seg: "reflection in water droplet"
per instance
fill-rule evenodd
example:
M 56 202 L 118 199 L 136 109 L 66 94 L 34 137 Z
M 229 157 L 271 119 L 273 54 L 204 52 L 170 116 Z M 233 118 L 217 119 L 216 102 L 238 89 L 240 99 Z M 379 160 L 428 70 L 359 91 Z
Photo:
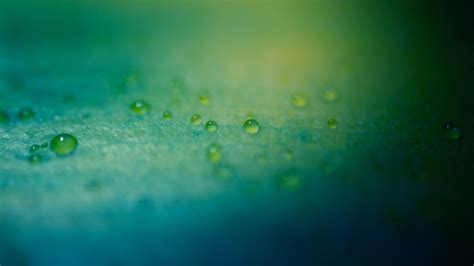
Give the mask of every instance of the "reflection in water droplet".
M 206 128 L 208 132 L 216 132 L 218 130 L 218 126 L 216 122 L 211 120 L 206 123 L 205 128 Z
M 132 112 L 138 115 L 143 115 L 147 113 L 151 108 L 151 107 L 147 102 L 139 100 L 138 100 L 133 103 L 132 104 L 130 108 Z
M 201 116 L 197 114 L 196 114 L 192 116 L 190 120 L 193 125 L 200 125 L 202 121 Z
M 250 134 L 255 134 L 259 132 L 260 128 L 260 126 L 258 122 L 254 119 L 249 119 L 244 122 L 243 127 L 246 132 Z
M 461 139 L 462 135 L 462 130 L 455 124 L 451 122 L 449 122 L 444 125 L 444 126 L 446 137 L 451 140 L 457 140 Z

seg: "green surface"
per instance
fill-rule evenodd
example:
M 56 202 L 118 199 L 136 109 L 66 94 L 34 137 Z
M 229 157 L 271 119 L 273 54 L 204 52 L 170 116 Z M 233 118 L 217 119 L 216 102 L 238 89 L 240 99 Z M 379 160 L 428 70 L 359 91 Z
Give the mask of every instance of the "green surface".
M 164 265 L 252 264 L 297 265 L 317 262 L 332 264 L 372 264 L 380 261 L 372 254 L 380 254 L 395 263 L 449 261 L 454 257 L 464 258 L 474 238 L 470 222 L 472 140 L 473 125 L 471 117 L 467 77 L 470 56 L 461 56 L 468 49 L 427 16 L 420 16 L 418 7 L 408 4 L 339 3 L 181 3 L 141 4 L 76 2 L 58 4 L 34 2 L 26 7 L 15 3 L 0 3 L 0 90 L 0 119 L 0 264 L 103 264 L 160 262 Z M 73 154 L 62 157 L 45 148 L 30 156 L 30 146 L 46 143 L 61 132 L 75 136 L 79 144 Z M 211 134 L 205 121 L 216 121 L 219 129 Z M 24 105 L 34 110 L 34 117 L 22 112 Z M 457 130 L 444 127 L 447 121 L 455 121 Z M 258 132 L 247 121 L 258 121 Z M 144 105 L 131 104 L 140 99 Z

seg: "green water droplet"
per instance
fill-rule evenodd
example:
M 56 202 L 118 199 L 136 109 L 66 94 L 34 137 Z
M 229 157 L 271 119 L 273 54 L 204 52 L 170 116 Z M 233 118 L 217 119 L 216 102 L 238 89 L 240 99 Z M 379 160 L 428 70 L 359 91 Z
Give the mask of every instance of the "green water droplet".
M 150 111 L 151 107 L 150 104 L 146 102 L 141 100 L 136 100 L 138 101 L 133 102 L 130 108 L 132 112 L 138 115 L 143 115 Z
M 452 122 L 449 122 L 444 125 L 444 126 L 446 137 L 451 140 L 457 140 L 461 139 L 462 135 L 462 131 L 456 124 Z
M 258 122 L 254 119 L 249 119 L 244 122 L 243 127 L 246 132 L 250 134 L 255 134 L 259 132 L 260 128 L 260 126 Z
M 77 149 L 78 143 L 77 139 L 73 136 L 72 135 L 63 133 L 56 136 L 51 140 L 50 147 L 52 151 L 58 155 L 63 156 L 71 154 Z
M 23 108 L 22 107 L 18 113 L 18 118 L 21 120 L 27 120 L 33 118 L 35 115 L 34 111 L 30 108 L 26 107 Z
M 327 89 L 323 91 L 323 99 L 328 102 L 332 102 L 337 100 L 338 98 L 338 94 L 335 90 L 331 89 Z
M 218 124 L 214 121 L 211 120 L 206 123 L 205 128 L 208 130 L 206 131 L 212 132 L 216 132 L 218 129 Z
M 172 113 L 168 111 L 165 111 L 163 114 L 163 119 L 168 121 L 172 119 Z
M 221 149 L 220 145 L 216 144 L 211 144 L 207 149 L 207 156 L 208 160 L 212 163 L 218 163 L 221 159 L 222 155 L 221 153 Z
M 44 159 L 42 155 L 38 154 L 34 154 L 30 156 L 29 156 L 28 160 L 30 164 L 35 165 L 41 163 Z
M 301 96 L 296 96 L 296 95 L 292 97 L 292 102 L 294 106 L 299 107 L 304 107 L 306 104 L 306 100 L 305 98 Z
M 35 145 L 30 146 L 29 151 L 31 153 L 35 153 L 39 151 L 41 147 L 40 146 L 35 144 Z
M 3 110 L 0 110 L 0 123 L 5 123 L 9 121 L 9 117 L 7 112 Z
M 202 121 L 202 119 L 200 115 L 196 114 L 192 116 L 190 120 L 193 125 L 200 125 Z
M 210 101 L 210 96 L 206 95 L 200 95 L 198 98 L 200 103 L 203 105 L 209 105 Z
M 44 143 L 43 143 L 39 146 L 43 149 L 46 148 L 50 145 L 46 142 Z
M 329 119 L 327 123 L 328 123 L 328 127 L 332 129 L 335 129 L 337 126 L 337 121 L 334 119 Z

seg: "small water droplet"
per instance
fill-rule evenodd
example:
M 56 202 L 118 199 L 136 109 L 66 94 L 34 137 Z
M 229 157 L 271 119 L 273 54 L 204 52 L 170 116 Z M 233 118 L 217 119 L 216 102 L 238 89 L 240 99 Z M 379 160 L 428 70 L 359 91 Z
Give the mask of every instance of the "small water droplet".
M 202 119 L 200 115 L 196 114 L 192 116 L 190 120 L 193 125 L 200 125 L 202 121 Z
M 444 125 L 444 126 L 446 137 L 451 140 L 457 140 L 461 139 L 462 135 L 462 131 L 456 124 L 452 122 L 449 122 Z
M 218 124 L 214 121 L 211 120 L 206 123 L 205 128 L 206 128 L 208 132 L 216 132 L 218 129 Z
M 304 107 L 306 104 L 306 99 L 304 97 L 295 95 L 295 96 L 292 97 L 292 102 L 294 106 L 299 107 Z
M 260 126 L 258 122 L 254 119 L 249 119 L 244 122 L 243 127 L 246 132 L 250 134 L 255 134 L 259 132 L 260 128 Z
M 133 102 L 130 108 L 132 112 L 138 115 L 143 115 L 150 111 L 151 107 L 150 104 L 146 102 L 141 100 L 136 100 L 138 101 Z
M 65 156 L 71 154 L 77 149 L 78 143 L 77 139 L 73 136 L 72 135 L 63 133 L 56 136 L 51 140 L 50 145 L 50 149 L 56 154 L 61 156 Z
M 335 90 L 331 89 L 327 89 L 323 91 L 323 99 L 328 102 L 332 102 L 337 100 L 339 96 L 338 97 L 338 93 Z
M 210 103 L 210 96 L 206 95 L 200 95 L 198 98 L 200 103 L 203 105 L 209 105 Z
M 221 152 L 221 148 L 220 145 L 216 144 L 211 144 L 207 149 L 207 156 L 208 160 L 212 163 L 216 163 L 220 161 L 222 156 Z
M 327 123 L 329 128 L 334 129 L 337 127 L 337 121 L 335 119 L 331 118 L 332 119 L 329 119 Z
M 171 120 L 172 118 L 172 113 L 168 111 L 165 111 L 163 114 L 163 119 L 167 121 Z
M 28 159 L 29 163 L 33 165 L 40 164 L 44 159 L 42 155 L 38 154 L 32 154 L 34 155 L 30 155 Z
M 35 153 L 39 151 L 41 147 L 40 146 L 35 144 L 35 145 L 30 146 L 29 151 L 31 153 Z

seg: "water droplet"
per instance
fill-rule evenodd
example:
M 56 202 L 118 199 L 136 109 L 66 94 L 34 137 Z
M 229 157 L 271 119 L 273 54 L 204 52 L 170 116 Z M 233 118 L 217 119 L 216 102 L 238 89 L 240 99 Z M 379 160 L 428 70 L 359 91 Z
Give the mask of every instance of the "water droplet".
M 292 102 L 294 106 L 299 107 L 304 107 L 306 104 L 306 100 L 305 98 L 301 96 L 296 96 L 296 95 L 292 97 Z
M 35 115 L 34 111 L 30 108 L 26 107 L 23 108 L 22 107 L 18 113 L 18 118 L 21 120 L 27 120 L 33 118 Z
M 5 123 L 9 121 L 9 117 L 7 112 L 3 110 L 0 110 L 0 123 Z
M 40 146 L 42 149 L 43 147 L 43 149 L 48 147 L 50 145 L 46 142 L 44 144 L 43 142 Z
M 221 152 L 221 148 L 219 145 L 215 144 L 211 144 L 207 149 L 207 154 L 208 160 L 212 163 L 216 163 L 220 161 L 222 156 Z
M 325 101 L 332 102 L 337 100 L 338 98 L 338 94 L 335 90 L 331 89 L 327 89 L 323 91 L 323 97 Z
M 198 98 L 200 103 L 203 105 L 209 105 L 210 101 L 210 96 L 206 95 L 200 95 Z
M 73 136 L 72 135 L 63 133 L 56 136 L 51 140 L 50 147 L 52 151 L 58 155 L 63 156 L 71 154 L 77 149 L 78 143 L 77 139 Z
M 249 119 L 244 122 L 243 127 L 246 132 L 250 134 L 255 134 L 259 132 L 260 128 L 259 123 L 254 119 Z
M 202 121 L 201 116 L 197 114 L 196 114 L 192 116 L 190 120 L 193 125 L 200 125 Z
M 168 111 L 165 111 L 163 114 L 163 119 L 167 121 L 171 120 L 172 118 L 172 113 Z
M 216 132 L 218 129 L 218 124 L 214 121 L 211 120 L 206 123 L 205 128 L 208 130 L 206 131 L 212 132 Z
M 449 122 L 444 125 L 444 126 L 446 137 L 451 140 L 457 140 L 461 139 L 462 135 L 462 131 L 456 124 L 452 122 Z
M 42 155 L 38 154 L 34 154 L 30 156 L 29 156 L 28 160 L 30 164 L 35 165 L 41 163 L 43 160 L 44 159 Z
M 138 115 L 143 115 L 147 113 L 151 108 L 151 107 L 147 102 L 140 100 L 136 100 L 138 101 L 133 102 L 130 108 L 132 112 Z
M 41 147 L 40 146 L 35 144 L 35 145 L 30 146 L 29 151 L 31 153 L 35 153 L 39 151 Z
M 335 129 L 337 126 L 337 121 L 335 119 L 331 118 L 332 119 L 329 119 L 327 123 L 328 123 L 328 127 L 332 129 Z

